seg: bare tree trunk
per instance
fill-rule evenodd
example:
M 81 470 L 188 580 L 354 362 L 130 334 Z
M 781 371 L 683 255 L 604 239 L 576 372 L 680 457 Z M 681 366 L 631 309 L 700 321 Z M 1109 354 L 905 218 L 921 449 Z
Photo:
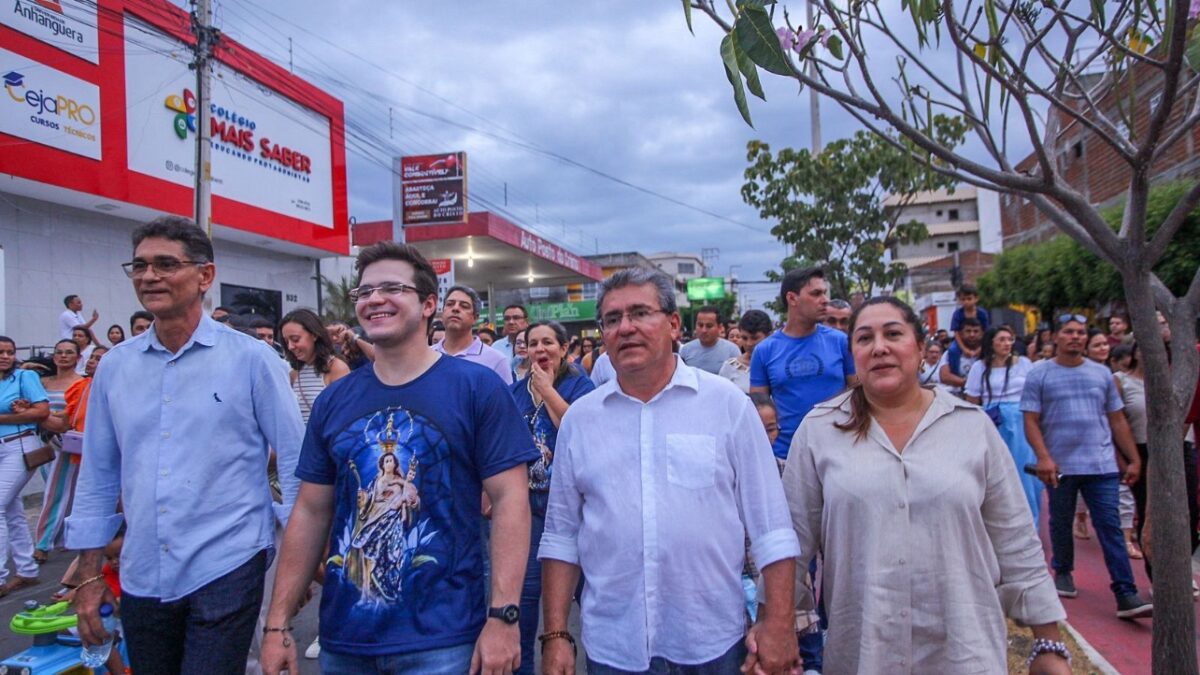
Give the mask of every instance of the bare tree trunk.
M 1169 630 L 1153 630 L 1152 667 L 1154 673 L 1198 674 L 1195 635 L 1195 611 L 1191 594 L 1192 560 L 1190 525 L 1182 448 L 1185 413 L 1194 388 L 1197 362 L 1193 329 L 1186 329 L 1183 324 L 1194 322 L 1195 314 L 1185 302 L 1175 301 L 1163 311 L 1181 327 L 1173 342 L 1174 365 L 1168 365 L 1168 355 L 1157 321 L 1153 291 L 1149 273 L 1123 271 L 1123 284 L 1139 353 L 1144 366 L 1147 404 L 1149 453 L 1148 484 L 1149 503 L 1147 517 L 1152 524 L 1151 541 L 1154 576 L 1153 586 L 1154 624 L 1173 627 Z

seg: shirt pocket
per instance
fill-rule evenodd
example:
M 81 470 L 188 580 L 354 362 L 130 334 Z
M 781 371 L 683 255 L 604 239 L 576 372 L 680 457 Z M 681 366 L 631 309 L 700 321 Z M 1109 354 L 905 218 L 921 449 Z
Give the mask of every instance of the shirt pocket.
M 716 440 L 714 436 L 699 434 L 667 434 L 665 438 L 668 458 L 667 469 L 667 478 L 670 483 L 688 489 L 701 489 L 711 487 L 715 481 L 716 455 Z

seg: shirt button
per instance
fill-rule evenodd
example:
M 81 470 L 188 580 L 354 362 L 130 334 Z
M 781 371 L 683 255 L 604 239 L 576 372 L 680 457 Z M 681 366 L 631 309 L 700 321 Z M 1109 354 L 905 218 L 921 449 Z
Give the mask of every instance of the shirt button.
M 170 361 L 168 364 L 169 367 L 174 367 L 176 364 L 176 362 L 174 361 Z
M 165 514 L 167 511 L 166 507 L 161 507 L 160 509 L 160 513 Z
M 160 475 L 165 476 L 169 474 L 169 470 L 167 469 L 163 469 L 160 471 Z
M 168 545 L 164 544 L 162 546 L 161 544 L 161 549 L 163 552 L 167 552 L 169 549 Z
M 902 558 L 898 561 L 900 565 L 904 565 L 906 564 L 906 560 Z
M 164 402 L 168 403 L 171 402 L 171 397 L 169 396 L 165 396 L 164 398 Z
M 170 432 L 168 431 L 164 431 L 161 435 L 162 438 L 166 439 L 170 437 Z
M 900 616 L 902 617 L 906 617 L 909 615 L 908 614 L 907 610 L 901 610 L 900 612 Z
M 904 509 L 906 508 L 906 504 L 904 502 L 900 502 L 899 504 L 898 502 L 898 508 L 903 509 Z

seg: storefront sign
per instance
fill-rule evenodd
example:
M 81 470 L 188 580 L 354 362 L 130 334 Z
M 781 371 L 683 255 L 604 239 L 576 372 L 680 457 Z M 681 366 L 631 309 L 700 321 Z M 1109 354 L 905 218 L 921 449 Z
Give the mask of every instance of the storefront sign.
M 559 303 L 533 304 L 527 306 L 530 322 L 545 321 L 574 322 L 595 320 L 597 308 L 595 300 L 587 301 Z
M 724 298 L 726 294 L 725 287 L 724 278 L 716 277 L 700 277 L 687 280 L 687 296 L 689 301 L 695 301 L 718 300 Z
M 89 3 L 81 0 L 6 0 L 0 7 L 0 23 L 13 29 L 93 63 L 99 63 L 97 19 L 97 5 L 95 1 Z
M 455 285 L 455 280 L 454 263 L 453 259 L 430 259 L 429 262 L 433 268 L 437 276 L 438 286 L 438 307 L 440 308 L 444 302 L 445 296 L 449 289 Z
M 213 194 L 328 228 L 333 227 L 332 180 L 329 119 L 275 92 L 218 62 L 214 69 L 209 129 L 198 129 L 198 105 L 194 92 L 194 74 L 189 70 L 190 50 L 181 43 L 130 17 L 126 19 L 126 35 L 137 35 L 137 45 L 127 40 L 125 57 L 128 152 L 129 169 L 189 187 L 194 184 L 195 133 L 207 133 L 211 138 Z
M 421 225 L 465 223 L 468 219 L 466 156 L 465 151 L 447 154 L 401 157 L 402 204 L 403 224 L 408 225 Z
M 0 96 L 0 131 L 15 136 L 97 160 L 101 159 L 100 89 L 94 85 L 0 48 L 0 75 L 3 79 L 3 92 Z

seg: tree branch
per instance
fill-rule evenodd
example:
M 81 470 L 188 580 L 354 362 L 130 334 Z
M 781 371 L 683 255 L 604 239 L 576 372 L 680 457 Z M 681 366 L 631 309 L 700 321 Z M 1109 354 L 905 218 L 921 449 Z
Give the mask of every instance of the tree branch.
M 1200 202 L 1200 182 L 1196 182 L 1180 199 L 1164 221 L 1162 222 L 1144 251 L 1147 269 L 1152 269 L 1164 255 L 1168 246 L 1190 214 Z

